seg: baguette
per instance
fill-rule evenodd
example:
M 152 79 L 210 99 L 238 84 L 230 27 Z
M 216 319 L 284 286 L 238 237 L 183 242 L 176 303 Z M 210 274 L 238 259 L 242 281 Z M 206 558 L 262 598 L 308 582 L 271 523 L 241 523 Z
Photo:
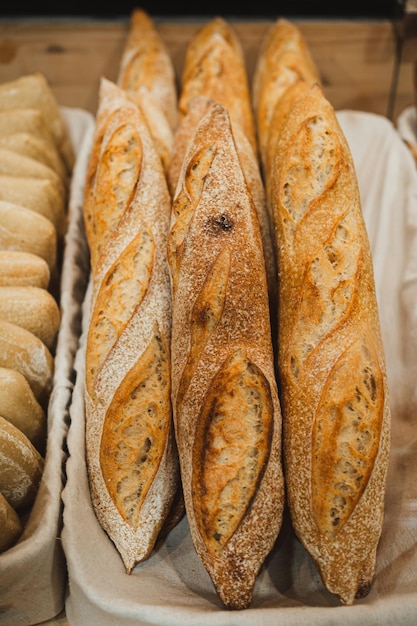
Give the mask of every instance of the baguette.
M 0 250 L 0 287 L 5 286 L 32 286 L 45 289 L 48 289 L 50 278 L 50 270 L 47 261 L 34 253 L 15 250 Z
M 252 82 L 252 99 L 261 160 L 266 177 L 268 173 L 268 158 L 267 153 L 270 134 L 274 127 L 273 118 L 275 107 L 290 85 L 300 79 L 305 80 L 308 84 L 320 83 L 320 75 L 303 34 L 295 24 L 284 18 L 279 18 L 268 29 L 262 41 L 254 71 Z
M 259 165 L 254 122 L 244 56 L 238 37 L 230 24 L 221 18 L 215 18 L 199 29 L 189 43 L 187 48 L 179 102 L 180 124 L 174 140 L 174 146 L 168 174 L 168 180 L 171 192 L 174 194 L 182 161 L 188 144 L 199 121 L 212 102 L 218 102 L 226 108 L 231 119 L 233 134 L 242 168 L 254 201 L 261 231 L 269 291 L 271 309 L 275 310 L 275 291 L 276 263 L 272 239 L 270 217 L 267 211 L 265 193 Z
M 11 506 L 0 492 L 0 553 L 5 551 L 16 543 L 22 532 L 23 528 L 20 518 L 16 511 Z
M 20 372 L 6 367 L 0 367 L 0 415 L 9 421 L 17 428 L 22 431 L 31 442 L 40 452 L 44 452 L 46 437 L 46 413 L 37 401 L 27 380 Z
M 44 463 L 43 458 L 23 433 L 7 420 L 0 416 L 0 491 L 11 506 L 18 511 L 22 511 L 32 506 L 37 494 L 43 471 Z
M 0 319 L 0 366 L 17 370 L 26 378 L 37 400 L 45 411 L 52 387 L 54 367 L 54 360 L 50 352 L 43 342 L 31 332 L 15 324 Z
M 23 253 L 29 253 L 37 256 L 44 260 L 48 265 L 51 275 L 56 273 L 57 267 L 57 231 L 51 220 L 36 211 L 10 201 L 0 200 L 0 250 L 5 252 L 10 251 L 15 251 Z
M 91 242 L 97 262 L 93 264 L 91 310 L 86 347 L 86 456 L 92 502 L 98 520 L 116 546 L 128 573 L 150 554 L 169 514 L 179 484 L 179 471 L 172 419 L 170 371 L 171 299 L 166 249 L 170 217 L 170 197 L 162 165 L 140 110 L 117 85 L 103 78 L 100 93 L 108 118 L 104 120 L 102 108 L 97 115 L 105 128 L 99 130 L 102 138 L 99 151 L 91 156 L 97 168 L 87 200 L 91 217 L 96 226 Z M 119 186 L 120 172 L 130 173 L 122 179 L 124 184 Z
M 56 300 L 48 290 L 42 288 L 29 286 L 13 286 L 0 286 L 0 318 L 17 325 L 31 332 L 43 342 L 51 352 L 54 349 L 60 324 L 60 311 Z
M 198 29 L 189 42 L 186 51 L 181 82 L 181 91 L 179 99 L 179 122 L 188 113 L 190 104 L 195 96 L 201 95 L 208 97 L 225 106 L 230 116 L 232 125 L 239 125 L 252 147 L 254 154 L 258 156 L 255 128 L 250 96 L 249 86 L 244 54 L 240 41 L 234 29 L 227 21 L 220 17 L 216 17 Z
M 316 564 L 326 589 L 348 605 L 369 592 L 374 576 L 377 549 L 383 525 L 385 488 L 390 442 L 390 412 L 384 352 L 381 338 L 370 248 L 362 212 L 355 170 L 349 148 L 331 105 L 325 98 L 319 85 L 314 85 L 295 102 L 281 129 L 272 172 L 272 198 L 279 266 L 278 365 L 283 419 L 285 473 L 289 508 L 295 532 Z
M 171 58 L 163 41 L 159 34 L 151 17 L 143 9 L 134 9 L 131 15 L 128 35 L 121 59 L 117 83 L 140 107 L 146 119 L 151 135 L 155 142 L 155 146 L 161 158 L 165 170 L 167 170 L 172 150 L 174 133 L 178 122 L 176 77 Z
M 185 503 L 193 543 L 224 605 L 234 609 L 247 608 L 251 601 L 256 577 L 280 530 L 284 498 L 281 462 L 281 416 L 274 370 L 266 276 L 259 223 L 237 153 L 228 112 L 221 104 L 214 104 L 199 123 L 185 157 L 173 205 L 173 213 L 168 249 L 173 299 L 172 344 L 172 394 L 175 426 Z

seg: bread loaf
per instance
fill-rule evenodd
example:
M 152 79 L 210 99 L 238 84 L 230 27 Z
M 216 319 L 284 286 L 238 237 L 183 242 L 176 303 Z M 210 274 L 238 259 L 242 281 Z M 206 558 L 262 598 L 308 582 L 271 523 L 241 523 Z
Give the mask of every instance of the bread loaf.
M 35 447 L 43 454 L 45 450 L 46 434 L 46 414 L 38 402 L 26 378 L 19 371 L 4 367 L 0 367 L 0 415 L 9 421 L 17 428 L 22 431 Z
M 208 97 L 225 106 L 229 114 L 233 125 L 237 125 L 241 127 L 251 145 L 256 156 L 258 152 L 253 115 L 251 105 L 249 86 L 244 54 L 240 41 L 234 29 L 227 21 L 220 17 L 216 17 L 199 28 L 194 34 L 187 46 L 181 81 L 181 91 L 179 99 L 179 122 L 188 112 L 189 106 L 194 97 L 200 95 Z
M 66 232 L 67 224 L 66 208 L 65 199 L 62 194 L 60 187 L 51 180 L 33 177 L 25 177 L 10 175 L 0 175 L 0 200 L 9 202 L 16 205 L 20 205 L 32 210 L 49 219 L 56 229 L 58 237 L 62 238 Z
M 215 18 L 199 29 L 191 39 L 187 47 L 179 103 L 180 124 L 174 140 L 174 144 L 168 178 L 171 194 L 175 192 L 180 169 L 188 144 L 199 121 L 212 102 L 218 102 L 226 108 L 232 123 L 233 134 L 242 168 L 254 201 L 261 231 L 270 297 L 271 308 L 275 311 L 275 286 L 276 264 L 272 238 L 270 220 L 266 205 L 265 193 L 259 165 L 254 122 L 244 55 L 240 42 L 232 26 L 222 18 Z
M 128 34 L 120 63 L 117 84 L 139 105 L 146 120 L 157 150 L 160 156 L 165 170 L 167 170 L 173 146 L 173 138 L 178 122 L 176 76 L 170 55 L 151 17 L 143 9 L 134 9 L 131 15 Z
M 0 416 L 0 492 L 15 510 L 22 511 L 33 505 L 42 476 L 44 464 L 43 458 L 22 432 L 7 420 Z
M 5 551 L 15 543 L 21 534 L 23 529 L 21 521 L 17 513 L 0 492 L 0 553 Z
M 0 85 L 0 110 L 6 111 L 14 109 L 34 109 L 39 110 L 50 130 L 55 143 L 62 156 L 67 168 L 69 174 L 72 170 L 75 159 L 74 151 L 69 134 L 69 130 L 62 116 L 56 99 L 44 75 L 40 72 L 34 72 L 34 73 L 22 76 L 14 80 L 4 83 Z
M 27 380 L 37 400 L 44 410 L 47 405 L 52 387 L 54 367 L 54 360 L 50 352 L 43 342 L 31 332 L 13 323 L 0 319 L 0 367 L 14 369 L 21 373 Z
M 390 413 L 384 353 L 381 338 L 370 248 L 362 212 L 355 170 L 349 148 L 333 109 L 318 85 L 314 85 L 294 103 L 282 127 L 273 164 L 271 197 L 274 217 L 279 270 L 278 365 L 283 419 L 285 471 L 289 509 L 295 531 L 316 564 L 326 589 L 347 605 L 368 593 L 374 576 L 377 549 L 383 525 L 385 487 L 390 441 Z
M 34 286 L 39 288 L 48 289 L 50 278 L 50 269 L 46 260 L 37 255 L 27 252 L 16 250 L 4 250 L 0 249 L 0 286 Z
M 8 135 L 0 136 L 0 148 L 7 149 L 24 156 L 29 157 L 51 168 L 68 187 L 69 179 L 69 175 L 66 169 L 59 153 L 56 148 L 54 143 L 45 139 L 40 135 L 38 136 L 25 131 L 10 133 L 10 130 Z
M 273 128 L 272 120 L 276 104 L 285 93 L 289 86 L 301 78 L 310 84 L 320 83 L 320 75 L 303 34 L 296 24 L 284 18 L 278 18 L 267 30 L 259 50 L 252 81 L 252 99 L 261 159 L 265 175 L 268 175 L 268 162 L 267 152 L 270 133 Z
M 179 474 L 172 419 L 170 368 L 171 299 L 166 250 L 170 216 L 170 197 L 162 165 L 140 110 L 116 84 L 102 78 L 97 132 L 101 135 L 100 147 L 91 156 L 87 201 L 92 234 L 90 238 L 93 258 L 91 311 L 86 346 L 86 455 L 92 502 L 97 518 L 118 549 L 128 573 L 141 561 L 148 557 L 167 518 L 178 488 Z M 92 162 L 96 170 L 92 176 Z
M 56 146 L 54 138 L 48 125 L 41 111 L 33 107 L 25 108 L 15 108 L 2 110 L 0 106 L 0 138 L 5 139 L 17 133 L 25 133 L 35 137 L 43 141 L 49 146 Z
M 213 104 L 197 127 L 185 157 L 174 201 L 168 251 L 173 293 L 172 350 L 172 393 L 175 425 L 186 509 L 194 546 L 208 572 L 223 603 L 230 608 L 241 609 L 249 606 L 258 572 L 273 546 L 281 525 L 284 495 L 281 462 L 281 417 L 274 371 L 266 275 L 259 224 L 253 202 L 236 149 L 229 115 L 221 104 Z
M 57 232 L 51 220 L 36 211 L 15 203 L 3 200 L 0 200 L 0 250 L 5 252 L 16 251 L 35 255 L 46 261 L 51 274 L 57 269 Z M 39 202 L 43 202 L 40 197 Z M 20 198 L 25 201 L 24 197 Z
M 10 286 L 0 286 L 0 318 L 17 325 L 31 332 L 42 341 L 52 353 L 54 350 L 55 346 L 60 324 L 60 311 L 57 303 L 55 299 L 48 290 L 42 288 L 31 286 L 20 286 L 12 285 Z

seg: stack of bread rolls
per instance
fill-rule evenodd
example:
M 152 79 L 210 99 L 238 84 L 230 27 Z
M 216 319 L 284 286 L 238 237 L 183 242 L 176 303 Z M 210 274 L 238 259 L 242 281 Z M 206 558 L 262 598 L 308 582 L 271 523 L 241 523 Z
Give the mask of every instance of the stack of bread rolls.
M 320 85 L 320 76 L 300 31 L 287 20 L 278 20 L 265 35 L 250 90 L 243 52 L 234 28 L 218 17 L 198 29 L 187 47 L 177 101 L 169 58 L 147 14 L 134 13 L 117 84 L 102 81 L 96 135 L 87 176 L 84 214 L 91 255 L 91 309 L 86 351 L 86 430 L 87 462 L 93 506 L 99 520 L 121 553 L 127 572 L 151 554 L 158 537 L 180 519 L 177 496 L 181 490 L 193 544 L 223 604 L 230 609 L 249 608 L 258 575 L 279 536 L 286 499 L 294 530 L 318 567 L 325 588 L 347 605 L 368 592 L 374 576 L 376 553 L 382 526 L 390 427 L 389 400 L 370 253 L 352 158 L 335 114 Z
M 34 502 L 43 471 L 47 429 L 47 408 L 53 380 L 55 350 L 60 321 L 59 296 L 59 261 L 67 225 L 66 208 L 69 181 L 74 158 L 67 128 L 54 96 L 44 76 L 37 73 L 0 85 L 0 550 L 5 550 L 16 542 L 22 532 L 24 521 Z

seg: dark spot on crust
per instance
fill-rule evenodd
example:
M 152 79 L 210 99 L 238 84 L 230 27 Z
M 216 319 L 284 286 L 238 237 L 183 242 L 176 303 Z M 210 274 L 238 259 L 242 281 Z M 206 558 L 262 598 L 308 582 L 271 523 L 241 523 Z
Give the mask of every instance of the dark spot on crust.
M 210 229 L 214 232 L 226 232 L 230 231 L 234 227 L 234 223 L 232 219 L 226 214 L 222 214 L 219 216 L 210 218 L 209 223 Z
M 356 591 L 355 598 L 358 599 L 365 598 L 369 593 L 371 586 L 371 581 L 362 581 L 358 586 L 357 593 Z

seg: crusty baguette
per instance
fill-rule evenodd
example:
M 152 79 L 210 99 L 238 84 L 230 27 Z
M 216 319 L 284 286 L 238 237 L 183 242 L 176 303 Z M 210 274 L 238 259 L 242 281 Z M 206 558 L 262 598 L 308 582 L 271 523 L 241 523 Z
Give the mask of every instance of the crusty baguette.
M 31 332 L 13 323 L 0 319 L 0 366 L 17 370 L 26 378 L 38 402 L 45 409 L 48 403 L 53 381 L 54 365 L 54 358 L 44 343 Z
M 23 433 L 10 422 L 0 415 L 0 491 L 9 503 L 15 510 L 20 511 L 32 506 L 38 491 L 44 467 L 44 459 Z
M 284 18 L 278 18 L 267 30 L 259 50 L 252 80 L 252 99 L 261 160 L 264 170 L 267 170 L 267 149 L 276 104 L 291 84 L 297 80 L 302 79 L 311 84 L 316 82 L 320 83 L 320 75 L 303 34 L 296 24 Z
M 390 441 L 390 413 L 384 353 L 380 331 L 370 248 L 362 212 L 355 170 L 349 148 L 333 109 L 317 84 L 295 102 L 285 121 L 278 141 L 272 174 L 272 198 L 279 266 L 278 364 L 284 431 L 285 472 L 289 507 L 295 531 L 316 564 L 326 588 L 347 605 L 368 593 L 374 576 L 376 553 L 383 525 L 385 487 Z
M 45 448 L 46 436 L 46 413 L 37 401 L 27 380 L 21 373 L 16 370 L 5 367 L 0 367 L 0 415 L 6 419 L 24 433 L 35 447 L 43 453 Z
M 68 173 L 70 173 L 75 161 L 75 155 L 71 141 L 68 128 L 59 108 L 58 103 L 44 75 L 40 72 L 33 72 L 35 73 L 25 75 L 13 80 L 0 85 L 0 110 L 23 109 L 33 108 L 40 111 L 54 138 L 55 144 L 60 152 L 65 163 Z
M 227 607 L 239 609 L 249 606 L 258 572 L 275 541 L 281 525 L 284 495 L 281 462 L 281 417 L 275 377 L 265 268 L 259 224 L 251 195 L 237 154 L 228 113 L 221 104 L 213 104 L 197 127 L 185 157 L 173 206 L 173 216 L 168 249 L 173 295 L 172 350 L 172 393 L 175 425 L 186 509 L 194 546 L 208 572 L 221 599 Z
M 17 513 L 0 492 L 0 553 L 5 551 L 16 543 L 22 532 L 23 528 L 19 515 Z
M 36 211 L 16 203 L 0 199 L 0 250 L 5 251 L 18 251 L 35 255 L 44 259 L 47 263 L 51 274 L 56 273 L 57 265 L 57 231 L 50 219 Z M 43 202 L 41 197 L 38 202 Z M 26 200 L 23 196 L 22 200 Z
M 264 188 L 259 165 L 254 121 L 249 90 L 245 61 L 241 45 L 236 33 L 230 24 L 222 18 L 215 18 L 199 29 L 190 40 L 187 48 L 179 101 L 180 123 L 175 137 L 168 177 L 171 193 L 174 194 L 181 165 L 187 146 L 200 119 L 211 102 L 218 102 L 226 108 L 232 122 L 233 134 L 242 168 L 252 194 L 260 225 L 271 305 L 271 309 L 275 311 L 275 287 L 276 265 L 271 229 L 270 217 L 267 208 Z
M 190 104 L 194 97 L 198 95 L 208 97 L 221 104 L 227 109 L 233 125 L 239 125 L 249 141 L 256 156 L 258 152 L 253 114 L 251 104 L 249 86 L 244 53 L 239 39 L 232 25 L 220 17 L 216 17 L 202 26 L 194 33 L 187 46 L 181 81 L 181 91 L 179 99 L 179 122 L 187 114 Z
M 39 288 L 48 289 L 50 278 L 50 270 L 47 261 L 38 255 L 28 252 L 16 250 L 2 250 L 0 245 L 0 286 L 34 286 Z
M 141 108 L 147 122 L 157 150 L 161 158 L 165 171 L 168 167 L 173 144 L 173 138 L 178 122 L 176 77 L 171 57 L 151 17 L 143 9 L 134 9 L 131 14 L 129 30 L 120 64 L 117 83 Z
M 47 347 L 52 352 L 55 346 L 60 324 L 60 312 L 59 307 L 55 299 L 47 289 L 31 286 L 20 286 L 13 285 L 9 286 L 0 286 L 0 318 L 20 326 L 29 331 L 39 338 Z
M 102 109 L 98 117 L 105 128 L 101 130 L 102 141 L 98 153 L 92 152 L 96 170 L 88 201 L 92 219 L 97 226 L 91 241 L 99 250 L 92 274 L 91 312 L 86 347 L 86 454 L 92 501 L 98 520 L 118 549 L 128 573 L 151 553 L 175 497 L 179 480 L 179 472 L 172 417 L 170 371 L 171 304 L 170 282 L 166 251 L 170 217 L 170 197 L 162 165 L 140 110 L 117 85 L 103 78 L 100 93 L 108 118 L 104 119 Z M 129 174 L 120 186 L 120 172 Z

